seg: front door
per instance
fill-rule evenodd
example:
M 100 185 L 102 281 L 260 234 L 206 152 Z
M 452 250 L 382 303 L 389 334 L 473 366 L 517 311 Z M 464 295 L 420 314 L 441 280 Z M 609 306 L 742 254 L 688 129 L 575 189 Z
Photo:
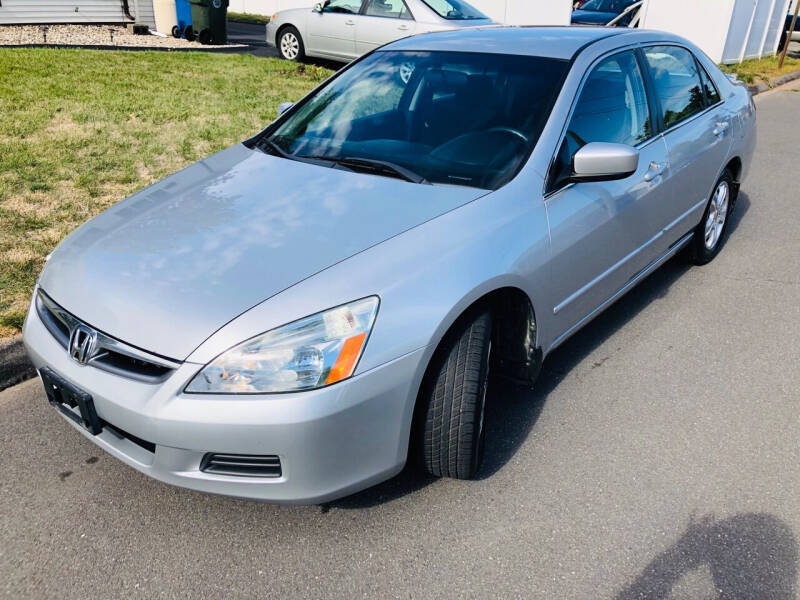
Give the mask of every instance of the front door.
M 361 6 L 361 0 L 332 0 L 323 6 L 322 12 L 312 12 L 309 16 L 307 23 L 308 38 L 307 45 L 307 50 L 314 55 L 319 54 L 337 58 L 352 59 L 357 56 L 355 48 L 355 32 Z
M 401 38 L 413 35 L 416 29 L 416 24 L 411 14 L 403 0 L 367 0 L 364 13 L 359 19 L 356 30 L 356 50 L 359 55 L 369 52 L 380 46 Z
M 546 204 L 551 236 L 552 258 L 552 307 L 560 339 L 623 287 L 658 256 L 655 246 L 664 224 L 657 217 L 658 205 L 666 200 L 664 182 L 668 169 L 667 147 L 662 137 L 654 135 L 645 85 L 638 60 L 632 51 L 624 51 L 601 60 L 586 78 L 549 177 Z M 638 168 L 630 177 L 613 181 L 569 183 L 573 155 L 584 145 L 591 142 L 621 143 L 636 147 L 640 154 Z

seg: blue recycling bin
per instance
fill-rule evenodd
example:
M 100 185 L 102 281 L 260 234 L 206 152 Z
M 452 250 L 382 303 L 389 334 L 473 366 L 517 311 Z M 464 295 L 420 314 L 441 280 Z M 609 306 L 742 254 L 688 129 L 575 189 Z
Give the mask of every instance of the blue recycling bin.
M 177 24 L 172 31 L 173 36 L 177 38 L 183 37 L 192 42 L 196 37 L 196 32 L 194 32 L 192 25 L 191 6 L 189 0 L 176 0 L 176 16 Z

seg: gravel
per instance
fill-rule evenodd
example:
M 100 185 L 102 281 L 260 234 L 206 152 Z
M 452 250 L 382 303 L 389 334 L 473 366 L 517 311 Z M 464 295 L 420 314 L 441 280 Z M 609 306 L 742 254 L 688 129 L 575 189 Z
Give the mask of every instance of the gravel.
M 156 35 L 134 35 L 132 30 L 122 26 L 98 25 L 52 25 L 48 26 L 32 25 L 13 25 L 9 26 L 0 26 L 0 45 L 20 45 L 39 44 L 93 46 L 110 46 L 152 48 L 207 49 L 224 47 L 219 45 L 203 45 L 196 41 L 190 42 L 184 39 L 177 39 L 171 36 L 163 37 Z M 226 47 L 239 47 L 231 44 Z

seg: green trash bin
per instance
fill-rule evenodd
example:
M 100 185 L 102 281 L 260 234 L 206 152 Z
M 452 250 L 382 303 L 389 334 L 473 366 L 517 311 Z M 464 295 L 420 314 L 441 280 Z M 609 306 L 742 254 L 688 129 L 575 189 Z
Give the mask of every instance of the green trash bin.
M 203 44 L 223 45 L 227 43 L 227 10 L 230 0 L 190 0 L 191 7 L 192 27 L 197 39 Z

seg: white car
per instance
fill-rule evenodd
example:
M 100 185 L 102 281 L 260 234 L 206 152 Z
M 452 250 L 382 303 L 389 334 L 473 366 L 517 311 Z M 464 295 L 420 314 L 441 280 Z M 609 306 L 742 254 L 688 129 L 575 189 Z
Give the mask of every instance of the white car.
M 493 24 L 492 20 L 472 6 L 462 0 L 325 0 L 311 8 L 284 10 L 272 16 L 266 30 L 266 40 L 268 44 L 276 47 L 281 57 L 288 60 L 299 61 L 306 56 L 349 61 L 392 41 L 420 33 L 467 27 Z

